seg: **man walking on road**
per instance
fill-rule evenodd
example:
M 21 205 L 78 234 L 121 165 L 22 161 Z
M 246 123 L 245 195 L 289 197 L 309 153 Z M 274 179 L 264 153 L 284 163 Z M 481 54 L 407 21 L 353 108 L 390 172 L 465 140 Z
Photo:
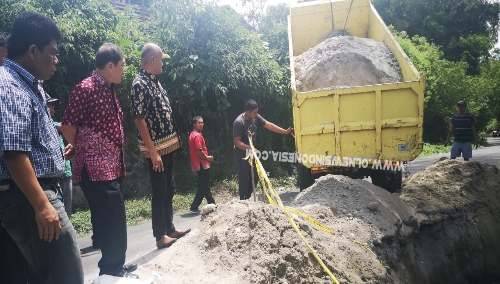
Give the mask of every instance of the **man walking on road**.
M 202 132 L 204 125 L 203 119 L 201 116 L 197 116 L 192 119 L 193 129 L 189 137 L 189 147 L 191 167 L 193 172 L 198 178 L 198 189 L 194 199 L 190 207 L 190 213 L 195 214 L 200 212 L 199 207 L 203 199 L 206 198 L 208 204 L 215 204 L 209 185 L 209 176 L 210 162 L 213 161 L 213 156 L 209 155 L 207 149 L 205 141 L 203 137 Z
M 0 220 L 9 236 L 13 239 L 27 262 L 26 276 L 29 283 L 60 284 L 72 283 L 83 284 L 84 280 L 82 264 L 74 228 L 64 209 L 58 179 L 64 173 L 64 160 L 57 133 L 54 127 L 44 99 L 38 88 L 38 80 L 49 80 L 56 70 L 56 66 L 59 62 L 57 52 L 57 42 L 61 37 L 61 33 L 54 22 L 42 14 L 31 11 L 26 11 L 21 13 L 15 21 L 8 42 L 8 58 L 4 59 L 0 72 L 0 157 Z M 2 281 L 9 281 L 2 275 Z
M 240 200 L 249 199 L 253 191 L 251 175 L 251 167 L 248 161 L 243 159 L 246 157 L 246 151 L 251 149 L 249 145 L 248 132 L 252 133 L 252 141 L 254 143 L 257 127 L 263 127 L 273 132 L 281 134 L 289 134 L 292 132 L 293 128 L 284 129 L 270 122 L 266 121 L 263 117 L 258 114 L 258 104 L 253 100 L 248 100 L 245 106 L 245 112 L 239 115 L 235 120 L 233 124 L 233 134 L 234 154 L 238 170 L 238 176 Z M 254 181 L 256 186 L 258 180 L 258 176 L 255 171 L 255 167 L 252 167 L 254 172 Z
M 454 135 L 454 141 L 452 145 L 451 154 L 451 159 L 454 159 L 458 157 L 462 156 L 465 161 L 469 161 L 470 158 L 472 158 L 472 140 L 474 140 L 474 144 L 476 149 L 478 148 L 478 144 L 475 125 L 475 120 L 474 116 L 466 111 L 467 106 L 465 101 L 461 100 L 457 104 L 460 113 L 454 114 L 451 120 L 452 126 L 449 132 L 446 140 L 443 146 L 447 146 L 449 144 L 451 136 Z
M 107 43 L 101 46 L 96 53 L 95 60 L 96 69 L 91 76 L 85 79 L 76 86 L 71 93 L 68 105 L 63 117 L 63 133 L 67 141 L 75 147 L 75 153 L 73 178 L 75 183 L 79 183 L 90 207 L 95 242 L 101 250 L 102 257 L 98 264 L 100 271 L 99 275 L 105 274 L 113 276 L 129 278 L 139 278 L 135 275 L 130 273 L 124 265 L 126 257 L 127 243 L 127 234 L 125 208 L 122 192 L 122 181 L 125 176 L 124 147 L 123 113 L 118 100 L 115 88 L 116 84 L 120 83 L 124 72 L 125 58 L 122 50 L 114 44 Z
M 159 249 L 167 247 L 174 243 L 177 239 L 188 233 L 191 229 L 183 231 L 176 229 L 173 223 L 173 198 L 176 192 L 174 179 L 173 158 L 174 151 L 181 147 L 170 103 L 165 90 L 163 89 L 156 76 L 162 73 L 163 59 L 168 57 L 157 44 L 148 43 L 143 47 L 141 58 L 141 71 L 132 83 L 131 98 L 136 117 L 135 121 L 137 126 L 139 143 L 141 154 L 148 164 L 152 188 L 152 222 L 153 234 L 156 239 L 156 244 Z

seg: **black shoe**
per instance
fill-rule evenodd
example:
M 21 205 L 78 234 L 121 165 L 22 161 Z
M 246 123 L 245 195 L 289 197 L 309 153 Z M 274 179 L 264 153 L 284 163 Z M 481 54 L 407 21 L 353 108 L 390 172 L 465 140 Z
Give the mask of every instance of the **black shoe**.
M 139 279 L 139 277 L 135 274 L 133 274 L 128 271 L 124 269 L 123 269 L 117 274 L 112 276 L 127 278 L 130 279 Z
M 197 209 L 193 209 L 191 208 L 189 212 L 191 213 L 189 214 L 200 214 L 201 212 L 201 210 Z
M 133 263 L 129 264 L 125 265 L 124 264 L 123 269 L 129 272 L 135 271 L 137 268 L 137 264 Z

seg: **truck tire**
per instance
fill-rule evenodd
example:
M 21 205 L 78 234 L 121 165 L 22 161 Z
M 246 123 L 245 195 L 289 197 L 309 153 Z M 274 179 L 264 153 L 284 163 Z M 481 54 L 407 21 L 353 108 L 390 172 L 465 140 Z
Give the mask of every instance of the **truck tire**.
M 373 170 L 371 174 L 370 175 L 372 182 L 372 184 L 385 189 L 389 191 L 388 189 L 390 185 L 390 181 L 389 172 L 384 170 Z
M 313 176 L 310 169 L 304 166 L 300 163 L 298 163 L 297 166 L 298 179 L 298 183 L 300 190 L 301 191 L 307 188 L 313 184 L 314 182 Z
M 374 170 L 372 174 L 370 175 L 372 180 L 372 184 L 380 187 L 392 193 L 401 191 L 402 183 L 402 171 L 396 171 L 378 170 Z
M 402 171 L 394 171 L 390 173 L 390 189 L 387 190 L 390 192 L 401 192 L 402 184 Z

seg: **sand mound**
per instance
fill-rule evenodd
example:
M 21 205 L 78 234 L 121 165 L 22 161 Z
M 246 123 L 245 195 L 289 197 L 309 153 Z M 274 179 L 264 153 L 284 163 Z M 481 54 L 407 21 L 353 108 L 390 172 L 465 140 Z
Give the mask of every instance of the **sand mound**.
M 473 162 L 441 161 L 414 175 L 405 182 L 402 195 L 390 193 L 365 181 L 330 175 L 319 178 L 314 185 L 298 194 L 290 205 L 301 210 L 333 230 L 335 234 L 326 233 L 299 217 L 294 217 L 302 232 L 326 265 L 341 283 L 492 283 L 500 278 L 500 246 L 498 242 L 500 235 L 500 196 L 498 188 L 500 177 L 498 167 Z M 143 277 L 151 276 L 151 270 L 157 271 L 166 283 L 333 283 L 298 236 L 280 209 L 265 203 L 235 200 L 203 211 L 202 220 L 197 228 L 148 263 L 139 267 L 138 274 Z M 374 254 L 353 241 L 368 245 Z
M 295 57 L 295 68 L 296 86 L 298 91 L 311 91 L 323 89 L 335 89 L 354 86 L 359 86 L 399 82 L 403 81 L 399 66 L 392 53 L 384 43 L 375 41 L 371 39 L 351 36 L 339 36 L 333 35 L 321 43 L 300 55 Z
M 179 259 L 163 258 L 158 257 L 148 264 L 142 266 L 141 270 L 155 269 L 161 271 L 166 282 L 185 283 L 179 280 L 188 276 L 190 283 L 328 283 L 332 282 L 303 243 L 279 208 L 268 204 L 245 201 L 234 201 L 228 204 L 220 205 L 216 211 L 205 216 L 197 229 L 168 249 L 170 255 L 178 255 Z M 306 238 L 315 249 L 327 266 L 341 283 L 390 283 L 384 268 L 372 253 L 351 241 L 351 234 L 339 233 L 335 235 L 327 233 L 296 216 L 295 220 Z M 328 207 L 317 205 L 305 206 L 304 211 L 319 220 L 332 222 L 337 219 Z M 353 231 L 362 231 L 355 227 Z M 189 272 L 185 270 L 189 267 Z

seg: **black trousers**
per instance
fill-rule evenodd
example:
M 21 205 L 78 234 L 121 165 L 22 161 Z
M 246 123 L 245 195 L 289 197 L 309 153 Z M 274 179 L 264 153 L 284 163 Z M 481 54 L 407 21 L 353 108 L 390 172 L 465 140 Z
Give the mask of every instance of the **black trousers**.
M 98 233 L 93 235 L 100 247 L 102 256 L 98 264 L 100 271 L 99 275 L 106 274 L 111 275 L 115 275 L 121 271 L 125 262 L 127 246 L 127 234 L 125 208 L 122 192 L 122 178 L 109 181 L 90 181 L 87 170 L 84 168 L 82 174 L 82 179 L 80 186 L 86 198 L 89 205 L 93 221 L 94 232 Z
M 209 183 L 209 169 L 205 169 L 200 164 L 200 170 L 196 173 L 198 173 L 198 189 L 194 199 L 190 207 L 190 209 L 197 210 L 203 200 L 203 198 L 206 198 L 208 204 L 215 204 L 215 201 L 210 190 Z
M 160 240 L 163 235 L 167 235 L 175 231 L 175 227 L 173 223 L 173 198 L 176 192 L 174 179 L 173 158 L 173 153 L 171 153 L 162 156 L 162 160 L 164 168 L 164 171 L 160 172 L 154 171 L 151 159 L 146 159 L 148 164 L 152 187 L 152 224 L 153 234 L 156 240 Z
M 253 191 L 251 175 L 251 170 L 252 168 L 247 160 L 245 160 L 238 156 L 236 156 L 236 161 L 238 172 L 238 180 L 240 200 L 245 200 L 250 198 Z M 258 175 L 255 169 L 255 163 L 253 168 L 254 176 L 254 183 L 256 187 L 259 180 Z

